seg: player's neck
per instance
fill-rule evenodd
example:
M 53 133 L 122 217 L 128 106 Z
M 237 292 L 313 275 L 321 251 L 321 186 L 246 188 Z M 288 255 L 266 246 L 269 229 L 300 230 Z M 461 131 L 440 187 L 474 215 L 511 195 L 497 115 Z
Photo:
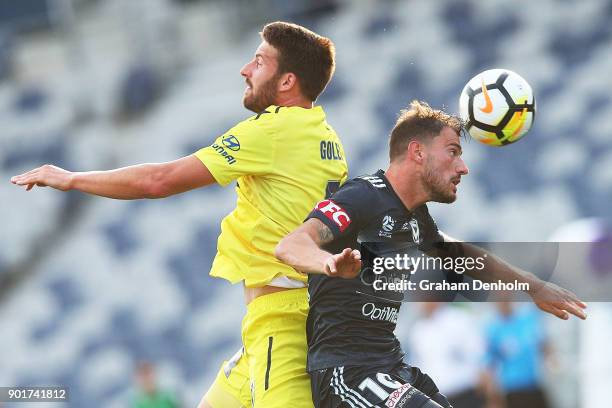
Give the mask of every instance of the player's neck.
M 295 107 L 301 107 L 307 109 L 313 108 L 313 101 L 307 99 L 300 95 L 295 94 L 293 95 L 279 95 L 276 102 L 276 106 Z
M 429 196 L 423 187 L 417 172 L 406 169 L 401 166 L 391 164 L 384 174 L 391 185 L 391 186 L 406 208 L 410 211 L 412 211 L 425 203 L 429 200 Z

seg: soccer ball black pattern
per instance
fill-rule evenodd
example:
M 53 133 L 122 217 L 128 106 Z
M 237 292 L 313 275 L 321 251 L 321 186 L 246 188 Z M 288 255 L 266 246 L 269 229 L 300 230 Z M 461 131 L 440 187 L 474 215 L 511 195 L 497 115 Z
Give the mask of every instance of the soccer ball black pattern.
M 491 69 L 478 74 L 467 83 L 460 96 L 460 115 L 465 123 L 465 128 L 472 137 L 480 142 L 493 146 L 503 146 L 518 141 L 526 134 L 533 124 L 535 116 L 536 103 L 531 86 L 519 75 L 509 70 L 503 69 Z

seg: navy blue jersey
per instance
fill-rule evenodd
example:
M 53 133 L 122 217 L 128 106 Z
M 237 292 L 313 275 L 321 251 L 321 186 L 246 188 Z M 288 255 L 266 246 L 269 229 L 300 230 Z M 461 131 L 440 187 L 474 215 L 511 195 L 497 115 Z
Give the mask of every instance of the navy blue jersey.
M 310 310 L 307 323 L 308 349 L 308 370 L 312 371 L 332 367 L 342 366 L 394 364 L 403 360 L 403 353 L 394 332 L 403 296 L 402 292 L 375 290 L 362 270 L 361 275 L 353 279 L 332 278 L 325 275 L 310 274 L 309 281 Z M 332 230 L 334 239 L 323 248 L 332 253 L 339 253 L 345 248 L 360 249 L 360 245 L 369 245 L 377 254 L 405 252 L 412 250 L 427 251 L 434 244 L 443 240 L 425 204 L 412 211 L 407 209 L 392 188 L 383 171 L 379 170 L 375 174 L 356 178 L 346 183 L 330 198 L 319 202 L 307 218 L 317 218 Z

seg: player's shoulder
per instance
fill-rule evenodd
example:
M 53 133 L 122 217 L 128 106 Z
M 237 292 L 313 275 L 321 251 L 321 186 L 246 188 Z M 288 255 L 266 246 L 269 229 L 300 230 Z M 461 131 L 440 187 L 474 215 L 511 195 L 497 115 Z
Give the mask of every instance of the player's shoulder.
M 273 105 L 270 106 L 254 115 L 248 118 L 245 122 L 251 123 L 255 126 L 263 126 L 271 124 L 277 124 L 285 120 L 288 114 L 289 109 L 285 107 Z
M 278 125 L 275 121 L 274 117 L 277 116 L 276 112 L 278 107 L 274 106 L 271 106 L 254 115 L 252 115 L 237 123 L 230 129 L 226 133 L 235 135 L 239 137 L 243 135 L 249 135 L 258 136 L 264 134 L 273 134 Z
M 235 127 L 251 127 L 253 128 L 264 127 L 270 123 L 273 123 L 277 116 L 277 111 L 281 112 L 280 111 L 279 107 L 275 106 L 271 106 L 236 123 Z
M 265 109 L 243 120 L 235 125 L 231 130 L 259 134 L 259 133 L 274 134 L 278 129 L 282 127 L 285 121 L 282 116 L 284 117 L 283 110 L 287 111 L 282 107 L 271 105 Z
M 387 187 L 386 180 L 381 177 L 380 169 L 377 173 L 362 175 L 349 180 L 343 184 L 340 190 L 344 196 L 350 195 L 361 202 L 365 202 L 369 205 L 376 205 L 378 201 L 386 195 Z
M 373 173 L 361 175 L 353 179 L 352 182 L 359 186 L 364 198 L 370 200 L 372 205 L 380 205 L 385 204 L 385 206 L 395 202 L 395 194 L 392 187 L 386 178 L 383 170 L 379 170 Z
M 359 183 L 370 190 L 380 192 L 390 189 L 389 188 L 388 182 L 384 176 L 384 172 L 381 170 L 379 170 L 374 173 L 361 175 L 353 179 L 354 181 Z
M 318 106 L 311 108 L 305 108 L 297 106 L 285 106 L 271 105 L 255 115 L 251 116 L 248 120 L 255 123 L 272 123 L 278 126 L 293 126 L 296 122 L 301 122 L 310 121 L 313 115 L 318 115 L 325 116 L 324 112 L 320 106 Z

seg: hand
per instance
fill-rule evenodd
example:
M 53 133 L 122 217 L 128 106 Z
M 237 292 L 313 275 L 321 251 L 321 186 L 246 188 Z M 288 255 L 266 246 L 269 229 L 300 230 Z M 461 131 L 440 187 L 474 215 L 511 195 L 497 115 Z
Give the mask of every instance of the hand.
M 554 315 L 561 319 L 565 320 L 569 319 L 570 313 L 585 321 L 587 314 L 583 311 L 587 306 L 584 302 L 580 301 L 575 294 L 550 282 L 547 282 L 530 294 L 534 302 L 541 310 Z
M 361 267 L 361 253 L 357 250 L 351 250 L 350 248 L 346 248 L 340 253 L 333 255 L 326 260 L 324 268 L 325 274 L 331 277 L 339 277 L 347 279 L 355 278 L 359 274 Z
M 26 186 L 26 191 L 31 190 L 34 186 L 47 187 L 51 187 L 63 191 L 69 190 L 71 188 L 71 184 L 73 173 L 52 165 L 46 164 L 46 165 L 36 168 L 20 175 L 15 176 L 10 179 L 12 183 L 19 186 Z

